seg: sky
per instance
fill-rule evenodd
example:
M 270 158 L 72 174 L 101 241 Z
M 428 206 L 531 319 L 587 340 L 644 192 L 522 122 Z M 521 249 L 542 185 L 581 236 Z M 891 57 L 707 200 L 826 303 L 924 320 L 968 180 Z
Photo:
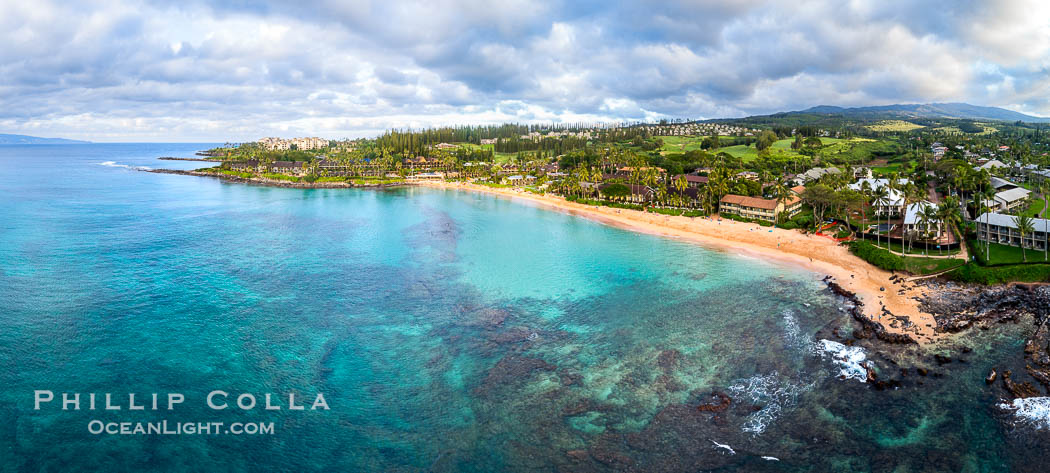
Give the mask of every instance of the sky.
M 472 0 L 432 1 L 301 0 L 295 1 L 239 0 L 212 2 L 201 0 L 0 0 L 0 132 L 103 141 L 252 141 L 265 136 L 318 136 L 334 139 L 375 136 L 385 130 L 462 124 L 616 122 L 735 117 L 803 109 L 817 105 L 861 106 L 900 103 L 961 102 L 1005 108 L 1050 117 L 1050 3 L 1043 0 L 968 1 L 830 0 L 665 0 L 650 2 L 571 0 Z

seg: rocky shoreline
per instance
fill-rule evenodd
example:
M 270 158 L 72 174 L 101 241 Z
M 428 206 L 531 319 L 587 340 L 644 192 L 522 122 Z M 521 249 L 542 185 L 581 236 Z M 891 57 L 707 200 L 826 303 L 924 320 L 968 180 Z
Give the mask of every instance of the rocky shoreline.
M 222 161 L 218 159 L 198 158 L 169 157 L 159 157 L 158 160 L 181 161 L 209 162 L 216 162 L 221 163 Z
M 1016 379 L 1018 374 L 1006 369 L 993 369 L 984 380 L 990 385 L 1000 378 L 1002 388 L 1013 398 L 1037 397 L 1050 395 L 1050 329 L 1047 325 L 1050 318 L 1050 286 L 1038 284 L 1018 284 L 988 288 L 944 284 L 944 288 L 924 301 L 924 308 L 936 317 L 939 331 L 957 333 L 972 329 L 988 330 L 999 324 L 1009 323 L 1018 324 L 1031 321 L 1035 330 L 1026 340 L 1023 351 L 1024 370 L 1035 382 L 1042 386 L 1042 391 L 1030 381 Z
M 1033 329 L 1016 361 L 1025 368 L 1022 372 L 1015 372 L 1004 366 L 994 366 L 983 380 L 1002 398 L 1011 399 L 1050 396 L 1050 289 L 1050 285 L 1018 284 L 994 287 L 973 286 L 933 281 L 925 283 L 932 286 L 921 302 L 923 310 L 933 315 L 937 322 L 936 331 L 945 334 L 962 334 L 971 330 L 991 330 L 999 324 L 1033 323 Z M 877 372 L 871 360 L 864 364 L 869 385 L 878 390 L 924 384 L 923 378 L 942 378 L 951 371 L 951 365 L 968 363 L 966 356 L 972 349 L 951 341 L 939 348 L 948 348 L 948 354 L 926 353 L 909 335 L 887 332 L 881 323 L 864 315 L 860 299 L 829 276 L 823 279 L 829 290 L 844 300 L 850 317 L 861 326 L 848 334 L 839 334 L 839 328 L 826 328 L 817 336 L 835 339 L 848 346 L 863 344 L 884 364 L 899 369 L 899 376 L 893 372 Z M 897 317 L 885 312 L 891 318 Z M 1026 374 L 1028 379 L 1020 379 Z
M 308 189 L 314 188 L 319 189 L 350 188 L 381 188 L 410 186 L 415 184 L 410 182 L 365 184 L 355 184 L 347 182 L 291 182 L 259 177 L 245 178 L 236 176 L 191 170 L 153 169 L 143 169 L 144 172 L 167 174 L 173 174 L 215 178 L 223 181 L 254 185 L 273 187 Z

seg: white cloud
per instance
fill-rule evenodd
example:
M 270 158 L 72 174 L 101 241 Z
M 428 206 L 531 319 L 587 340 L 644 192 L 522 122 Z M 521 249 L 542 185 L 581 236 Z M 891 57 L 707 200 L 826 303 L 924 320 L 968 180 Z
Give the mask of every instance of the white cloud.
M 903 102 L 960 101 L 1011 107 L 1029 113 L 1050 114 L 1050 3 L 1015 0 L 988 5 L 980 2 L 876 0 L 786 2 L 774 0 L 729 1 L 707 0 L 635 4 L 558 0 L 496 2 L 469 0 L 443 2 L 306 0 L 294 3 L 245 0 L 229 7 L 204 1 L 129 0 L 65 2 L 0 0 L 0 56 L 0 125 L 3 130 L 101 140 L 246 140 L 269 134 L 315 134 L 334 137 L 372 135 L 386 128 L 511 121 L 614 121 L 679 117 L 698 118 L 765 113 L 820 104 L 863 105 Z

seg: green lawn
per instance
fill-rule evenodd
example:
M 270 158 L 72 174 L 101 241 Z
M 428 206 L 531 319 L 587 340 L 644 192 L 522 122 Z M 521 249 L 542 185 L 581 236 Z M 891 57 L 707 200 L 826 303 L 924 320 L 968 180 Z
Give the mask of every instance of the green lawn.
M 724 147 L 717 150 L 720 152 L 725 152 L 735 157 L 738 157 L 744 160 L 745 162 L 753 160 L 757 158 L 757 150 L 753 145 L 749 146 L 741 145 L 736 145 L 734 146 Z
M 915 240 L 912 244 L 910 250 L 904 247 L 904 254 L 911 255 L 922 255 L 927 254 L 933 256 L 950 255 L 959 253 L 958 249 L 950 251 L 946 250 L 938 250 L 935 244 L 929 244 L 929 251 L 925 254 L 927 247 L 921 240 Z M 893 252 L 900 254 L 902 251 L 902 245 L 900 244 L 887 242 L 885 238 L 876 246 L 881 248 L 885 248 L 889 247 Z M 874 245 L 877 242 L 874 240 L 867 240 Z
M 750 146 L 738 145 L 721 148 L 717 151 L 723 151 L 733 156 L 741 158 L 746 162 L 757 158 L 758 151 L 753 144 Z M 779 152 L 790 155 L 796 156 L 800 155 L 796 151 L 790 148 L 795 138 L 777 140 L 769 149 L 773 152 Z M 835 150 L 842 143 L 848 141 L 843 139 L 835 138 L 820 138 L 824 147 L 822 152 L 829 152 L 826 150 Z
M 936 273 L 961 266 L 966 263 L 964 260 L 955 258 L 936 258 L 914 257 L 905 257 L 905 267 L 907 271 L 913 274 L 920 275 L 931 274 Z
M 1039 217 L 1044 207 L 1045 201 L 1041 198 L 1033 197 L 1030 201 L 1030 205 L 1022 214 L 1031 217 Z
M 906 164 L 910 166 L 912 162 L 905 163 L 901 163 L 890 163 L 886 165 L 882 166 L 875 166 L 871 168 L 873 175 L 886 175 L 895 172 L 899 172 L 902 167 Z
M 1023 257 L 1021 248 L 993 243 L 992 242 L 990 250 L 989 264 L 1016 264 L 1025 262 Z M 1044 263 L 1043 252 L 1028 248 L 1025 252 L 1029 263 L 1033 262 Z M 986 253 L 984 241 L 976 241 L 973 246 L 974 250 L 980 252 L 982 258 Z
M 496 163 L 505 163 L 514 161 L 517 155 L 516 153 L 511 153 L 493 152 L 493 158 Z M 470 149 L 474 149 L 493 150 L 494 145 L 489 144 L 481 145 L 463 142 L 456 142 L 455 145 Z
M 701 143 L 707 137 L 703 136 L 655 136 L 663 141 L 663 145 L 660 149 L 661 152 L 683 153 L 694 150 L 701 150 Z

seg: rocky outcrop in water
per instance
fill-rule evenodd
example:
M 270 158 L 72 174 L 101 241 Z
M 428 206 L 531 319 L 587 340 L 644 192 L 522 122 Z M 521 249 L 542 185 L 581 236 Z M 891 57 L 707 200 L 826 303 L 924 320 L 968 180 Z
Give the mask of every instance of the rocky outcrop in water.
M 703 402 L 697 406 L 697 410 L 703 412 L 722 412 L 729 408 L 732 402 L 731 397 L 725 393 L 720 391 L 716 391 L 711 394 L 712 401 Z
M 484 397 L 490 395 L 495 391 L 510 386 L 517 386 L 531 378 L 534 371 L 549 372 L 555 371 L 558 367 L 538 358 L 509 355 L 500 360 L 494 367 L 489 370 L 486 377 L 474 391 L 476 395 Z

